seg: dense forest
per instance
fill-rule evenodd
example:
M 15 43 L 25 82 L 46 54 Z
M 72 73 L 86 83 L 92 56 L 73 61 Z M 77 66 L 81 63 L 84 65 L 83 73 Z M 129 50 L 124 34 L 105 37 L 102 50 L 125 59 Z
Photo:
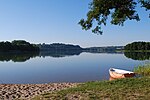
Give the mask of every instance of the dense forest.
M 126 50 L 132 51 L 141 50 L 143 51 L 150 50 L 150 42 L 134 42 L 129 44 L 128 44 L 123 48 Z
M 23 40 L 15 40 L 11 42 L 5 41 L 7 42 L 0 42 L 0 51 L 3 52 L 17 52 L 32 51 L 39 51 L 39 47 L 38 46 L 34 44 L 30 44 L 30 43 Z

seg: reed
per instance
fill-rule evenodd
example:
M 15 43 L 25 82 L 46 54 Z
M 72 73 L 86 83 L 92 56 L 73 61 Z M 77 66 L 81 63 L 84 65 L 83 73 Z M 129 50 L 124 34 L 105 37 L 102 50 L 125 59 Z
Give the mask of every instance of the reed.
M 143 76 L 150 76 L 150 63 L 147 64 L 141 65 L 140 65 L 134 68 L 134 72 Z

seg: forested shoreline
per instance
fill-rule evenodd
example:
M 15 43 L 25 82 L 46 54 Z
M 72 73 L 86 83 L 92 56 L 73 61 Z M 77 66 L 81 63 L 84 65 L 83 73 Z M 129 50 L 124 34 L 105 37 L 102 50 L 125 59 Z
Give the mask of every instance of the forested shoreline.
M 125 51 L 150 51 L 150 42 L 135 42 L 127 44 L 124 48 Z
M 30 43 L 23 40 L 15 40 L 11 42 L 5 41 L 7 42 L 2 41 L 4 42 L 0 42 L 0 52 L 32 52 L 39 51 L 39 47 L 38 46 L 34 44 L 30 44 Z
M 39 51 L 37 52 L 43 51 L 54 52 L 58 51 L 56 52 L 73 52 L 71 51 L 76 52 L 76 51 L 85 52 L 116 52 L 118 50 L 124 50 L 126 52 L 138 52 L 142 51 L 140 52 L 150 51 L 150 42 L 134 42 L 130 43 L 125 46 L 113 46 L 99 47 L 95 47 L 83 48 L 78 45 L 68 44 L 57 43 L 49 44 L 44 44 L 46 43 L 40 44 L 32 44 L 24 40 L 15 40 L 11 42 L 5 41 L 7 42 L 0 42 L 0 52 L 10 52 L 14 53 L 25 52 L 32 52 Z

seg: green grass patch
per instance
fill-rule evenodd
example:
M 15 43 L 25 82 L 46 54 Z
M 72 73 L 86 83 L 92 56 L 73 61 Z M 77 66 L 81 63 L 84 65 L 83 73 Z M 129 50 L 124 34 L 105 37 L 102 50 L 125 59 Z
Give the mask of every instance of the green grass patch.
M 146 77 L 141 77 L 143 78 L 131 78 L 121 79 L 110 81 L 105 81 L 89 82 L 81 84 L 76 87 L 63 90 L 50 93 L 43 94 L 35 97 L 33 100 L 69 100 L 105 100 L 103 99 L 110 100 L 125 100 L 138 99 L 149 100 L 150 96 L 150 78 Z
M 139 65 L 139 66 L 134 68 L 134 72 L 139 74 L 143 76 L 150 76 L 150 64 L 146 64 L 144 65 Z

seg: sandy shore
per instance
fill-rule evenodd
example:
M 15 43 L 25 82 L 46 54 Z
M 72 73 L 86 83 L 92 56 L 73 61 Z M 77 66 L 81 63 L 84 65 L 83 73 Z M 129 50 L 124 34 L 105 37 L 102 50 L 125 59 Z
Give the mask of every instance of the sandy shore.
M 0 84 L 0 100 L 8 100 L 8 99 L 10 100 L 19 98 L 24 99 L 28 99 L 34 97 L 35 95 L 42 94 L 48 92 L 50 92 L 63 89 L 76 86 L 79 83 L 51 83 L 49 84 Z

